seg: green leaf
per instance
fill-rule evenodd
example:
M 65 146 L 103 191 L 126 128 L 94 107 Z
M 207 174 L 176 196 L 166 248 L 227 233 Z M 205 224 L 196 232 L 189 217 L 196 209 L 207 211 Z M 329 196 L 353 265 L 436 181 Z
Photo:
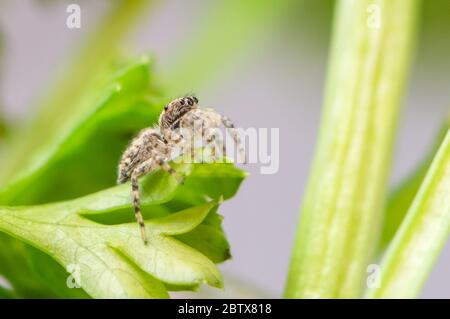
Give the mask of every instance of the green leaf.
M 229 248 L 215 204 L 207 210 L 207 206 L 222 198 L 228 199 L 235 194 L 245 175 L 231 165 L 176 165 L 178 170 L 190 176 L 182 189 L 170 176 L 158 170 L 142 180 L 143 213 L 149 224 L 156 223 L 150 230 L 154 246 L 150 252 L 125 245 L 125 240 L 141 242 L 130 237 L 138 231 L 130 205 L 130 185 L 115 186 L 117 162 L 130 139 L 140 129 L 154 124 L 166 100 L 160 97 L 153 80 L 148 58 L 117 65 L 110 64 L 115 56 L 114 38 L 105 23 L 59 83 L 44 101 L 39 114 L 14 140 L 1 174 L 0 203 L 10 206 L 1 208 L 4 234 L 0 234 L 0 246 L 8 247 L 0 252 L 2 263 L 0 270 L 11 282 L 19 296 L 79 298 L 109 296 L 168 297 L 166 289 L 195 289 L 201 282 L 221 287 L 221 278 L 214 264 L 230 258 Z M 110 16 L 119 19 L 112 29 L 124 32 L 123 24 L 134 16 L 145 1 L 129 4 L 124 0 Z M 92 269 L 82 264 L 82 289 L 67 289 L 67 266 L 76 265 L 78 258 L 90 262 Z M 109 278 L 106 282 L 115 288 L 106 288 L 96 275 L 101 271 Z M 32 205 L 64 200 L 56 204 L 22 207 L 10 207 L 14 205 Z M 102 261 L 117 268 L 102 271 Z M 202 247 L 201 242 L 204 238 L 209 241 L 207 247 Z M 54 235 L 65 237 L 55 244 Z M 114 229 L 123 235 L 113 238 Z M 162 252 L 164 258 L 156 257 L 155 251 Z M 27 279 L 22 281 L 23 273 L 27 273 Z M 69 255 L 75 250 L 77 254 Z
M 15 130 L 16 134 L 9 140 L 7 158 L 0 158 L 0 163 L 3 169 L 0 173 L 0 186 L 8 183 L 15 174 L 29 164 L 29 160 L 36 161 L 29 156 L 37 156 L 47 147 L 47 143 L 52 144 L 54 140 L 62 137 L 61 132 L 79 118 L 89 112 L 92 105 L 86 102 L 97 96 L 99 88 L 111 74 L 111 70 L 116 68 L 113 64 L 117 58 L 117 54 L 120 44 L 138 20 L 144 9 L 151 1 L 145 0 L 138 0 L 134 1 L 117 1 L 100 21 L 96 29 L 88 36 L 86 41 L 76 46 L 80 49 L 61 74 L 56 74 L 57 78 L 46 93 L 35 103 L 37 112 L 28 120 Z
M 78 197 L 114 185 L 116 179 L 115 172 L 121 153 L 126 146 L 130 138 L 141 128 L 152 125 L 156 120 L 160 110 L 160 104 L 146 95 L 150 84 L 149 65 L 148 59 L 142 59 L 123 67 L 113 73 L 111 79 L 104 84 L 97 94 L 75 107 L 86 110 L 67 119 L 49 139 L 41 142 L 41 146 L 37 150 L 18 163 L 10 183 L 0 191 L 0 203 L 10 205 L 23 205 L 41 203 Z
M 16 297 L 14 291 L 5 288 L 0 285 L 0 299 L 11 299 Z
M 188 233 L 174 237 L 196 249 L 206 256 L 215 263 L 220 263 L 225 261 L 231 258 L 230 246 L 223 231 L 213 226 L 203 224 L 198 226 L 192 231 Z
M 14 292 L 19 296 L 25 296 L 37 298 L 43 296 L 54 297 L 53 293 L 46 285 L 42 286 L 40 280 L 32 275 L 32 273 L 27 256 L 27 251 L 25 245 L 21 242 L 3 233 L 0 233 L 0 251 L 1 257 L 0 270 L 0 274 L 6 278 L 10 282 L 14 289 Z M 27 277 L 23 275 L 27 273 Z
M 221 217 L 216 213 L 217 201 L 208 201 L 208 196 L 204 195 L 205 203 L 178 211 L 175 210 L 185 198 L 179 189 L 189 188 L 190 180 L 202 179 L 209 185 L 208 177 L 219 184 L 218 191 L 234 193 L 246 174 L 229 164 L 177 164 L 177 170 L 188 176 L 185 185 L 180 185 L 168 174 L 160 170 L 153 172 L 141 180 L 143 213 L 147 218 L 146 222 L 150 240 L 150 247 L 145 247 L 141 241 L 131 206 L 131 189 L 129 184 L 121 185 L 80 198 L 59 203 L 27 207 L 8 207 L 0 208 L 0 230 L 13 236 L 49 255 L 64 267 L 80 264 L 82 276 L 82 287 L 91 297 L 139 297 L 158 298 L 166 296 L 166 287 L 173 289 L 194 289 L 203 282 L 218 287 L 222 286 L 221 276 L 214 264 L 230 258 L 229 247 L 221 226 Z M 82 292 L 70 296 L 66 289 L 64 276 L 54 276 L 50 274 L 52 285 L 52 295 L 69 297 L 83 297 Z M 97 277 L 100 272 L 106 272 L 112 287 L 103 286 Z M 224 181 L 232 176 L 239 182 L 234 190 Z M 107 266 L 115 265 L 113 270 L 103 269 Z M 126 213 L 129 219 L 118 217 Z M 39 266 L 45 263 L 39 258 Z M 202 245 L 202 240 L 209 241 Z
M 391 161 L 392 145 L 403 89 L 406 82 L 415 30 L 418 1 L 388 0 L 375 2 L 382 16 L 379 25 L 372 21 L 368 10 L 374 1 L 366 0 L 341 0 L 337 4 L 334 24 L 323 116 L 317 149 L 301 210 L 301 219 L 296 236 L 285 295 L 290 298 L 356 298 L 362 294 L 366 269 L 375 252 L 385 195 L 385 187 Z
M 148 59 L 142 59 L 123 66 L 113 73 L 110 79 L 97 89 L 97 95 L 90 95 L 81 106 L 85 111 L 67 120 L 53 137 L 38 148 L 36 155 L 30 154 L 27 162 L 0 194 L 0 203 L 11 205 L 35 204 L 72 198 L 115 185 L 117 163 L 123 150 L 131 137 L 140 129 L 154 124 L 164 102 L 152 92 L 151 72 Z M 246 175 L 231 164 L 212 165 L 176 165 L 177 170 L 185 174 L 191 174 L 184 187 L 180 190 L 176 181 L 164 172 L 159 170 L 144 178 L 142 193 L 143 205 L 143 213 L 146 218 L 164 217 L 181 210 L 206 203 L 210 199 L 229 198 L 234 195 Z M 14 288 L 24 296 L 69 297 L 86 297 L 81 293 L 74 293 L 61 284 L 65 279 L 65 270 L 53 261 L 54 256 L 50 254 L 51 259 L 41 250 L 33 250 L 22 243 L 3 235 L 4 245 L 21 247 L 16 250 L 8 250 L 9 257 L 2 272 L 13 284 Z M 128 222 L 135 224 L 134 216 L 130 211 L 130 185 L 120 185 L 95 194 L 76 199 L 77 214 L 96 224 L 115 225 Z M 206 255 L 215 261 L 219 259 L 223 261 L 230 254 L 220 222 L 213 225 L 214 231 L 201 227 L 192 231 L 196 234 L 179 240 L 180 244 L 184 241 L 188 246 L 198 236 L 209 237 L 211 241 L 210 247 L 204 251 Z M 7 273 L 7 269 L 13 269 L 16 263 L 24 267 L 21 272 L 31 274 L 26 282 L 20 279 L 21 274 L 15 271 Z M 32 269 L 41 263 L 47 265 L 49 274 L 37 272 Z M 192 289 L 196 285 L 183 283 L 169 283 L 170 287 L 185 287 Z M 221 220 L 216 217 L 207 217 L 206 220 Z M 60 210 L 65 211 L 70 207 L 62 205 Z M 217 215 L 214 209 L 211 215 Z M 0 251 L 3 256 L 6 251 Z
M 413 298 L 417 297 L 429 274 L 433 265 L 449 236 L 450 230 L 450 130 L 448 130 L 445 138 L 427 173 L 425 178 L 406 216 L 392 242 L 389 246 L 380 266 L 381 286 L 368 292 L 368 297 L 375 298 Z
M 105 204 L 100 209 L 110 210 L 108 193 L 101 192 L 96 195 L 67 202 L 30 207 L 11 208 L 0 208 L 0 230 L 5 232 L 49 254 L 65 267 L 72 265 L 80 267 L 80 282 L 84 290 L 92 296 L 101 298 L 122 297 L 140 297 L 155 298 L 168 297 L 165 288 L 159 281 L 173 285 L 188 286 L 196 286 L 202 283 L 207 283 L 216 287 L 222 286 L 222 279 L 214 263 L 197 251 L 175 239 L 170 235 L 180 235 L 195 229 L 205 218 L 217 202 L 211 202 L 175 213 L 165 217 L 148 220 L 149 245 L 145 246 L 140 239 L 136 223 L 112 225 L 105 225 L 94 222 L 81 215 L 87 205 L 98 205 L 99 202 Z M 116 200 L 112 196 L 111 201 Z
M 33 147 L 28 154 L 15 161 L 14 168 L 7 172 L 8 164 L 1 170 L 6 181 L 6 176 L 11 175 L 10 183 L 0 191 L 0 204 L 34 204 L 71 198 L 114 185 L 116 168 L 120 155 L 131 137 L 141 128 L 150 125 L 155 121 L 159 109 L 148 95 L 151 78 L 148 59 L 143 58 L 124 64 L 117 65 L 115 69 L 108 72 L 100 83 L 83 93 L 83 97 L 74 102 L 71 115 L 55 121 L 58 125 L 49 128 L 53 133 L 46 139 L 32 138 Z M 38 252 L 27 258 L 27 248 L 21 243 L 7 236 L 0 236 L 0 246 L 13 247 L 16 249 L 0 250 L 0 259 L 5 260 L 5 266 L 0 268 L 0 272 L 6 276 L 21 295 L 30 297 L 41 296 L 53 297 L 52 284 L 42 283 L 42 279 L 34 278 L 31 264 L 39 264 L 42 260 L 31 261 L 34 259 L 46 259 L 45 254 L 40 254 L 42 258 L 38 258 Z M 58 272 L 58 265 L 48 272 Z M 22 279 L 24 273 L 30 274 L 26 280 Z M 13 269 L 22 268 L 21 274 Z M 60 297 L 68 297 L 65 293 Z
M 67 271 L 52 258 L 48 255 L 37 249 L 29 245 L 24 245 L 26 251 L 24 255 L 27 259 L 31 273 L 28 273 L 27 278 L 33 277 L 38 281 L 39 286 L 35 293 L 37 298 L 49 297 L 58 298 L 89 298 L 89 295 L 82 289 L 68 289 L 66 282 L 68 277 Z M 29 293 L 23 294 L 28 297 Z M 13 266 L 18 267 L 17 263 Z M 44 291 L 48 289 L 48 293 Z
M 194 165 L 194 173 L 186 183 L 186 187 L 182 188 L 178 188 L 174 201 L 178 203 L 185 202 L 183 203 L 195 204 L 204 203 L 206 198 L 212 198 L 218 200 L 222 197 L 226 200 L 234 196 L 243 179 L 247 176 L 247 173 L 240 170 L 230 163 L 213 163 L 206 165 Z M 210 174 L 212 170 L 214 173 Z

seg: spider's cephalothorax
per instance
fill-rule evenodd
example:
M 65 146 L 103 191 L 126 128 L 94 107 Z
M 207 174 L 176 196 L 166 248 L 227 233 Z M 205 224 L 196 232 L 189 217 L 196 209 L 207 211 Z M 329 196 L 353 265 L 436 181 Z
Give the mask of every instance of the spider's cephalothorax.
M 181 149 L 192 142 L 189 138 L 200 132 L 200 137 L 207 142 L 207 146 L 212 146 L 213 156 L 215 158 L 215 146 L 221 146 L 224 157 L 226 152 L 223 140 L 214 133 L 214 129 L 223 126 L 229 131 L 240 151 L 241 157 L 245 163 L 245 153 L 233 124 L 230 120 L 211 109 L 198 107 L 198 98 L 191 96 L 186 96 L 174 100 L 165 106 L 159 118 L 159 126 L 142 130 L 133 140 L 122 156 L 119 166 L 118 183 L 124 183 L 131 179 L 133 199 L 133 205 L 136 217 L 139 224 L 143 241 L 147 244 L 147 238 L 143 219 L 140 208 L 140 202 L 138 178 L 160 167 L 176 178 L 179 183 L 183 183 L 183 178 L 167 163 L 181 153 L 176 152 Z M 183 135 L 183 131 L 189 133 Z

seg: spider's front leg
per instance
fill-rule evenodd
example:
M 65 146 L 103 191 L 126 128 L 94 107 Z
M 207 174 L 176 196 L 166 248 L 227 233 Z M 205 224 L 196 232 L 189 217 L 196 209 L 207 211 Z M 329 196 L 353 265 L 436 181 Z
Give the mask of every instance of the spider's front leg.
M 148 243 L 143 216 L 142 215 L 140 207 L 140 195 L 138 178 L 143 175 L 145 171 L 150 171 L 152 164 L 152 159 L 146 161 L 140 165 L 132 172 L 131 176 L 131 180 L 133 200 L 133 205 L 135 216 L 140 228 L 141 237 L 145 245 Z
M 149 243 L 148 242 L 144 221 L 141 211 L 140 204 L 140 191 L 138 179 L 142 176 L 152 171 L 159 166 L 174 177 L 175 177 L 179 184 L 184 184 L 184 178 L 176 172 L 176 170 L 172 168 L 162 156 L 156 155 L 153 154 L 153 157 L 145 161 L 139 165 L 135 169 L 131 175 L 132 192 L 133 198 L 133 205 L 135 216 L 140 228 L 141 237 L 145 244 Z

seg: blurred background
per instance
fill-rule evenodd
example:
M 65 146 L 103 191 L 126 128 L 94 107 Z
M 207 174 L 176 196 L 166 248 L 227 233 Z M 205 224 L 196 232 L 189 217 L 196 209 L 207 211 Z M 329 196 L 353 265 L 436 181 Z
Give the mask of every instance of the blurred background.
M 174 96 L 194 92 L 203 106 L 210 106 L 233 119 L 239 127 L 280 128 L 280 171 L 273 175 L 260 175 L 258 164 L 246 167 L 251 175 L 246 179 L 236 197 L 222 205 L 220 211 L 225 217 L 224 226 L 231 244 L 233 259 L 220 266 L 225 275 L 225 293 L 270 297 L 278 297 L 282 295 L 301 200 L 314 149 L 320 116 L 334 1 L 296 1 L 282 0 L 275 15 L 255 22 L 250 15 L 247 27 L 254 27 L 253 31 L 240 30 L 237 22 L 236 33 L 217 39 L 203 49 L 203 54 L 217 55 L 217 42 L 227 50 L 215 61 L 205 62 L 215 68 L 212 76 L 200 82 L 196 76 L 196 68 L 192 66 L 192 87 L 173 87 Z M 70 58 L 79 51 L 84 40 L 98 25 L 105 13 L 114 5 L 114 1 L 76 1 L 81 7 L 81 29 L 70 29 L 66 27 L 67 5 L 75 1 L 1 0 L 0 5 L 0 117 L 11 126 L 32 115 L 36 99 L 51 83 Z M 448 112 L 450 104 L 450 0 L 427 0 L 423 8 L 419 42 L 401 116 L 391 179 L 393 185 L 418 164 L 428 149 Z M 147 52 L 154 58 L 157 72 L 170 81 L 170 75 L 175 73 L 177 56 L 191 53 L 189 46 L 195 44 L 198 37 L 208 36 L 208 23 L 219 15 L 223 0 L 159 0 L 146 6 L 133 31 L 125 37 L 122 47 L 127 49 L 126 54 L 139 55 Z M 423 291 L 423 298 L 450 298 L 450 245 L 447 244 Z M 233 291 L 235 284 L 239 287 L 249 286 L 248 291 Z

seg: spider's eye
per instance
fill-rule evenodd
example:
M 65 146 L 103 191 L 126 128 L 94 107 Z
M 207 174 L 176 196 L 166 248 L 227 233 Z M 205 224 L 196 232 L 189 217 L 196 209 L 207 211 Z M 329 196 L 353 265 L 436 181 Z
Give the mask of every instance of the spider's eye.
M 185 104 L 185 102 L 183 98 L 181 101 L 180 99 L 180 104 L 183 105 Z
M 193 100 L 191 98 L 187 98 L 189 99 L 187 100 L 189 105 L 192 106 L 193 106 Z
M 198 99 L 194 96 L 192 98 L 196 104 L 197 102 L 198 104 Z
M 164 105 L 164 110 L 167 111 L 168 109 L 168 105 L 166 105 L 165 107 Z

